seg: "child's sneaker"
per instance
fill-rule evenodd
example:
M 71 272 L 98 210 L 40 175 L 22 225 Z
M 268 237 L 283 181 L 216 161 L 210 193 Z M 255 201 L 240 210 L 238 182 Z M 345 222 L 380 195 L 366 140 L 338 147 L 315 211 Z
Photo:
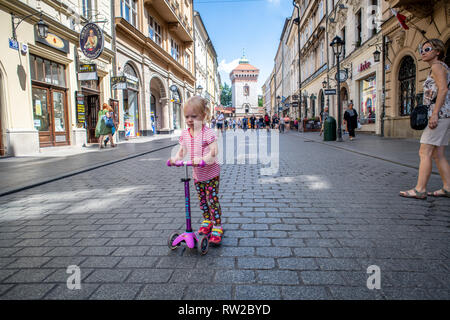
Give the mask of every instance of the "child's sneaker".
M 212 229 L 211 238 L 210 236 L 209 242 L 215 244 L 220 244 L 222 240 L 223 233 L 223 229 L 220 225 L 219 227 L 215 226 Z
M 213 227 L 213 225 L 212 221 L 208 220 L 204 220 L 201 225 L 198 231 L 199 234 L 202 235 L 206 235 L 210 233 Z

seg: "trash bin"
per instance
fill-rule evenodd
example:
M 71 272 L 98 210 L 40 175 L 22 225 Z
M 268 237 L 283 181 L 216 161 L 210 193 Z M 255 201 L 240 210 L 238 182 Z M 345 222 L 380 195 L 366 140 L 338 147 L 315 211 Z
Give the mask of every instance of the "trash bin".
M 329 116 L 328 116 L 324 124 L 324 141 L 336 141 L 336 121 L 333 117 Z

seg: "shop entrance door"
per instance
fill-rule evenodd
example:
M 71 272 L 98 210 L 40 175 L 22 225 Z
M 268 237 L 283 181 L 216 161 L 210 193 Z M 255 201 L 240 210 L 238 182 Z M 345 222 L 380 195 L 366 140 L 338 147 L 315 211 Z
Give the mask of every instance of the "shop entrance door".
M 98 112 L 100 111 L 99 100 L 99 95 L 89 95 L 85 96 L 85 102 L 87 114 L 87 118 L 86 119 L 87 125 L 88 143 L 98 143 L 98 138 L 95 137 L 95 129 L 97 124 L 98 118 Z
M 33 86 L 32 91 L 32 95 L 34 122 L 34 126 L 39 132 L 39 137 L 40 147 L 44 147 L 66 145 L 70 144 L 68 130 L 68 120 L 66 95 L 65 91 L 56 89 Z

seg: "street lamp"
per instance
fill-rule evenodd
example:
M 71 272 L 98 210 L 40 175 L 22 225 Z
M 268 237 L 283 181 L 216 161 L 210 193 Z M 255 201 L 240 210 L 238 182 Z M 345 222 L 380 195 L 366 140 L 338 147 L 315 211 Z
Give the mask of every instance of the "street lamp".
M 279 96 L 276 97 L 277 101 L 277 110 L 276 114 L 280 113 L 280 105 L 281 97 Z
M 299 116 L 301 122 L 302 120 L 301 97 L 302 92 L 301 87 L 301 53 L 300 55 L 301 49 L 301 41 L 300 22 L 301 18 L 300 17 L 300 5 L 296 3 L 296 0 L 293 0 L 293 6 L 297 8 L 297 18 L 293 20 L 296 25 L 297 23 L 298 51 L 298 95 L 299 99 L 298 100 L 298 104 Z M 300 127 L 303 129 L 303 126 Z
M 39 12 L 28 15 L 21 19 L 17 17 L 11 12 L 12 31 L 12 35 L 14 40 L 17 40 L 17 36 L 16 31 L 19 25 L 25 20 L 35 15 L 40 14 L 40 18 L 39 22 L 35 25 L 37 28 L 39 37 L 43 38 L 47 38 L 48 32 L 48 25 L 43 21 L 42 16 L 42 12 L 43 11 Z M 20 19 L 16 24 L 15 19 Z
M 380 60 L 381 53 L 377 48 L 375 52 L 373 52 L 374 59 L 374 62 L 379 62 Z
M 200 85 L 198 85 L 196 89 L 197 94 L 201 96 L 203 89 L 204 88 Z
M 332 41 L 330 44 L 333 50 L 334 55 L 336 56 L 337 62 L 337 74 L 336 78 L 337 82 L 337 88 L 336 92 L 337 96 L 338 119 L 337 130 L 337 141 L 339 142 L 343 142 L 342 138 L 341 117 L 341 110 L 340 87 L 340 81 L 341 77 L 340 72 L 340 59 L 339 59 L 343 49 L 344 44 L 346 43 L 338 36 L 336 36 Z

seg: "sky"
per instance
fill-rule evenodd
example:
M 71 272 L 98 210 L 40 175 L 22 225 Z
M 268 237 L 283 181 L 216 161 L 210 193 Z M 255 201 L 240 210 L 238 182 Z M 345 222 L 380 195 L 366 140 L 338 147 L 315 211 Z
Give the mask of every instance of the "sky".
M 292 0 L 194 0 L 194 10 L 198 11 L 201 16 L 218 57 L 219 69 L 222 83 L 226 82 L 231 85 L 229 74 L 237 65 L 245 49 L 245 54 L 250 64 L 260 69 L 260 73 L 258 81 L 258 94 L 262 94 L 261 88 L 273 69 L 275 56 L 279 43 L 285 19 L 291 16 L 293 8 Z

